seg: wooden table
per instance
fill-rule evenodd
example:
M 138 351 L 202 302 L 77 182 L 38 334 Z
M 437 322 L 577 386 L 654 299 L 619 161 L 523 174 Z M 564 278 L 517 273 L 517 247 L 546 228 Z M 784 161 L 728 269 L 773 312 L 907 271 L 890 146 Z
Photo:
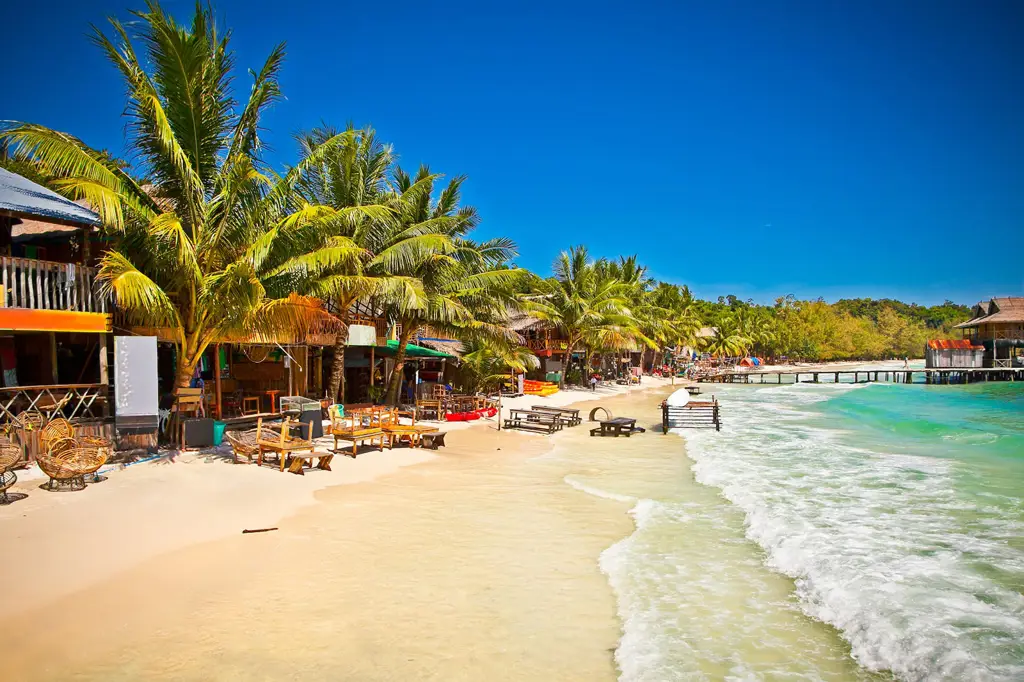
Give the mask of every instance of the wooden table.
M 550 412 L 520 409 L 510 409 L 509 417 L 505 419 L 504 428 L 543 431 L 550 434 L 562 428 L 563 421 L 559 414 Z
M 347 430 L 332 430 L 335 445 L 334 451 L 338 453 L 342 452 L 339 448 L 338 440 L 350 441 L 352 445 L 351 457 L 356 457 L 360 443 L 369 441 L 372 444 L 374 440 L 379 441 L 378 449 L 383 450 L 384 440 L 388 437 L 380 427 L 358 427 Z
M 282 391 L 279 389 L 267 389 L 265 392 L 269 400 L 270 406 L 269 413 L 278 413 L 278 407 L 276 401 L 276 396 Z
M 383 432 L 388 438 L 388 447 L 392 449 L 396 440 L 400 442 L 404 439 L 408 439 L 410 447 L 417 447 L 421 446 L 422 437 L 426 434 L 439 432 L 439 428 L 434 426 L 422 425 L 413 425 L 395 424 L 382 427 Z
M 622 417 L 600 422 L 600 427 L 591 429 L 591 436 L 608 436 L 617 437 L 622 434 L 628 437 L 635 431 L 641 432 L 644 430 L 635 428 L 636 419 Z

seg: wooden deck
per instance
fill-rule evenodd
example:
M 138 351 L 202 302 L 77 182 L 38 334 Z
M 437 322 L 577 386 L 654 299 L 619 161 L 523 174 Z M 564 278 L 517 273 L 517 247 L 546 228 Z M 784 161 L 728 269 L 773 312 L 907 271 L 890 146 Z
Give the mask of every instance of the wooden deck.
M 888 370 L 881 369 L 861 370 L 811 370 L 746 371 L 726 372 L 702 378 L 701 382 L 714 383 L 777 384 L 814 383 L 870 383 L 874 382 L 944 384 L 962 384 L 992 381 L 1024 381 L 1024 368 L 920 368 Z

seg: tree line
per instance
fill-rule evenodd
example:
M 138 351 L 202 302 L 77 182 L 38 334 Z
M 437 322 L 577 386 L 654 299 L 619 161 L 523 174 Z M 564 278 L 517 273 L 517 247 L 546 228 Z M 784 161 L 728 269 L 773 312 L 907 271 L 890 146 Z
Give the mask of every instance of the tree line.
M 278 83 L 285 51 L 279 44 L 252 77 L 244 102 L 236 98 L 230 34 L 217 29 L 211 8 L 198 6 L 189 24 L 179 24 L 153 0 L 126 25 L 111 17 L 107 32 L 93 28 L 92 40 L 116 69 L 127 93 L 123 120 L 110 123 L 125 129 L 128 164 L 66 132 L 27 122 L 10 123 L 0 131 L 0 162 L 74 199 L 84 199 L 100 215 L 110 247 L 100 258 L 98 280 L 132 324 L 172 329 L 179 354 L 175 387 L 185 387 L 208 345 L 227 338 L 271 341 L 318 332 L 336 336 L 328 392 L 343 396 L 345 350 L 356 304 L 392 322 L 401 333 L 385 400 L 397 402 L 408 342 L 425 325 L 465 341 L 464 375 L 468 384 L 487 387 L 509 370 L 529 370 L 536 361 L 509 326 L 511 316 L 527 313 L 557 328 L 567 344 L 567 358 L 575 352 L 588 359 L 632 349 L 699 348 L 718 355 L 759 354 L 821 360 L 918 354 L 926 336 L 946 330 L 967 309 L 950 303 L 930 309 L 888 301 L 853 300 L 834 303 L 781 299 L 773 306 L 758 306 L 728 296 L 713 302 L 695 300 L 686 287 L 653 280 L 635 256 L 615 259 L 592 258 L 585 247 L 571 247 L 557 257 L 550 276 L 543 277 L 516 266 L 517 246 L 510 238 L 473 239 L 479 214 L 460 200 L 464 176 L 446 177 L 428 167 L 403 168 L 395 151 L 368 128 L 322 126 L 297 134 L 298 153 L 295 164 L 276 169 L 266 160 L 261 124 L 268 109 L 283 96 Z M 718 329 L 712 337 L 699 335 L 703 326 Z

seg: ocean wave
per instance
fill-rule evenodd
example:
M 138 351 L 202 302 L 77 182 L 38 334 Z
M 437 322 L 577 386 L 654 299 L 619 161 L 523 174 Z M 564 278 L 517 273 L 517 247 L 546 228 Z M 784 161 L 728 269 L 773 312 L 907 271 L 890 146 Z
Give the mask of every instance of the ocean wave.
M 868 385 L 812 384 L 728 392 L 722 433 L 685 431 L 687 449 L 697 481 L 717 488 L 745 514 L 746 535 L 765 549 L 767 566 L 794 579 L 801 607 L 811 616 L 836 627 L 848 642 L 857 661 L 870 670 L 889 670 L 905 680 L 1007 680 L 1024 678 L 1024 598 L 1019 589 L 1024 576 L 1024 553 L 1010 534 L 1020 529 L 1019 504 L 984 506 L 961 493 L 956 461 L 899 452 L 881 452 L 849 444 L 837 430 L 808 423 L 824 416 L 815 408 L 850 390 L 864 390 Z

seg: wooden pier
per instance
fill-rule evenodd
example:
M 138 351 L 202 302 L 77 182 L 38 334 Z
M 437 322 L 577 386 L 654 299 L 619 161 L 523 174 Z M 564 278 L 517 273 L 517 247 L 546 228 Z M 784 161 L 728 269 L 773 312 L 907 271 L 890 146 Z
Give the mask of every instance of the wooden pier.
M 766 384 L 826 383 L 871 383 L 876 382 L 940 384 L 963 384 L 992 381 L 1024 381 L 1024 368 L 919 368 L 915 369 L 887 369 L 837 370 L 805 369 L 766 371 L 746 371 L 724 372 L 702 378 L 702 382 L 721 383 Z
M 714 428 L 719 432 L 721 428 L 720 405 L 713 395 L 711 400 L 697 401 L 691 401 L 681 406 L 670 406 L 666 401 L 662 403 L 662 433 L 667 434 L 671 428 Z

